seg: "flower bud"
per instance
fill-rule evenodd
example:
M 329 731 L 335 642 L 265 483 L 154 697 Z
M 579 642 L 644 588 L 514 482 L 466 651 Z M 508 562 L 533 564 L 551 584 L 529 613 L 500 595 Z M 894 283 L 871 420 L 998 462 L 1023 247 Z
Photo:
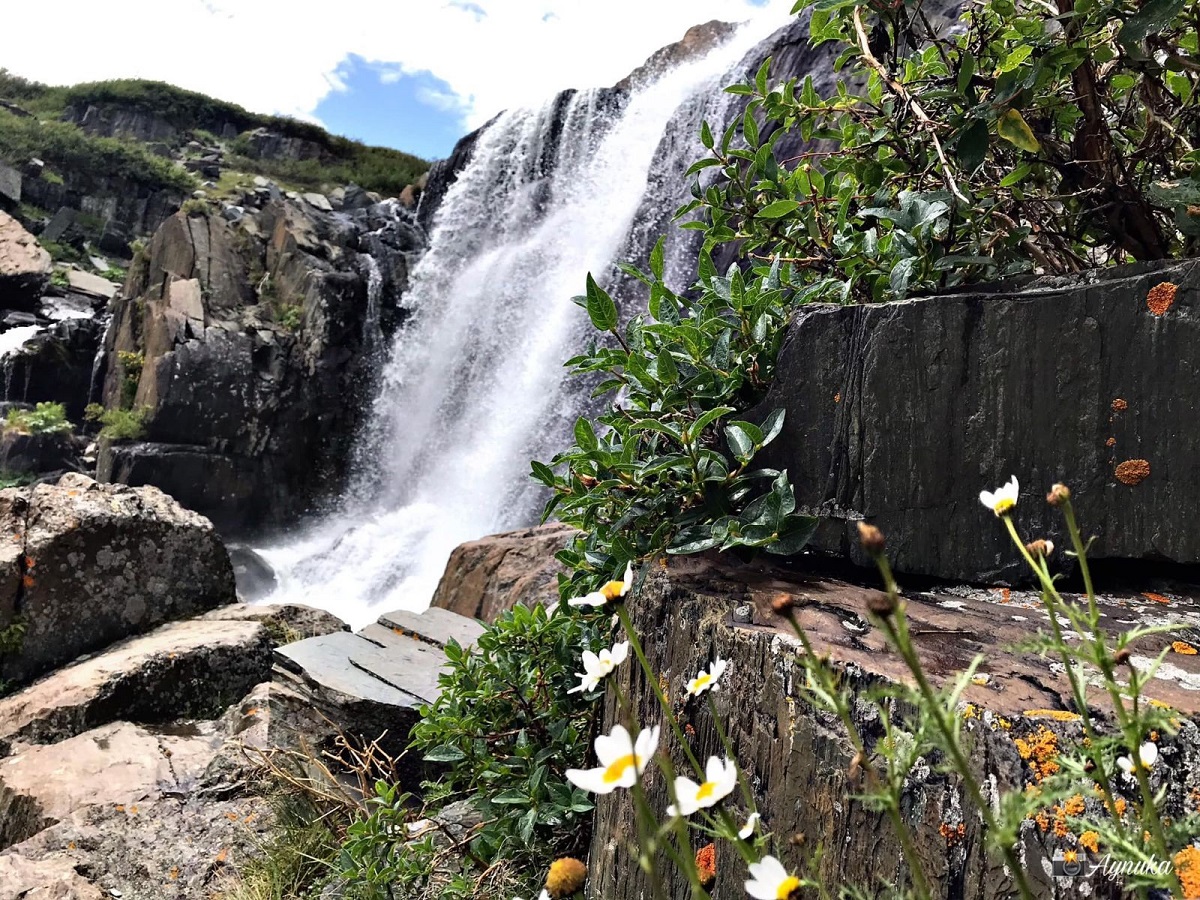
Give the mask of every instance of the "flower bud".
M 1129 663 L 1131 656 L 1131 652 L 1127 647 L 1123 647 L 1114 652 L 1113 660 L 1116 665 L 1124 665 Z
M 795 605 L 794 599 L 790 594 L 782 592 L 775 595 L 771 601 L 771 608 L 776 614 L 786 616 L 790 614 Z
M 1041 539 L 1033 541 L 1026 545 L 1026 549 L 1029 554 L 1035 558 L 1044 557 L 1048 557 L 1054 552 L 1054 545 L 1052 541 Z
M 1050 506 L 1058 508 L 1070 500 L 1071 496 L 1070 490 L 1064 484 L 1056 483 L 1052 487 L 1047 495 L 1047 501 Z
M 869 612 L 880 618 L 886 618 L 895 613 L 897 606 L 895 599 L 890 592 L 872 591 L 867 595 L 866 605 Z
M 587 875 L 587 868 L 584 863 L 574 858 L 565 857 L 556 860 L 551 864 L 546 881 L 546 888 L 551 897 L 556 900 L 570 896 L 578 892 L 584 885 Z
M 885 544 L 885 537 L 878 527 L 860 520 L 857 524 L 861 544 L 864 550 L 872 556 L 876 556 L 883 552 Z

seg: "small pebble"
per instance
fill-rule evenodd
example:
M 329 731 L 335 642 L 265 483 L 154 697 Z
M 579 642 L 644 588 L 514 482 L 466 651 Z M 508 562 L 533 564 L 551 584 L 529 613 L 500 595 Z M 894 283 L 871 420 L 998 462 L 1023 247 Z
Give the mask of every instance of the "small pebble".
M 752 622 L 753 618 L 753 607 L 748 604 L 736 606 L 733 613 L 733 618 L 734 622 L 742 624 L 748 624 Z

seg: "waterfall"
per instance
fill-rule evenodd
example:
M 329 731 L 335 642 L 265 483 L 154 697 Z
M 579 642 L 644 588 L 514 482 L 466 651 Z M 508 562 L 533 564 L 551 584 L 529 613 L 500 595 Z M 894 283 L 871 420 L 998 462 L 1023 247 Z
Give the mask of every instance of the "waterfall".
M 544 497 L 528 477 L 530 458 L 546 459 L 569 444 L 570 426 L 586 402 L 586 389 L 566 376 L 562 363 L 582 346 L 590 330 L 586 316 L 570 299 L 582 291 L 586 272 L 608 281 L 637 238 L 640 210 L 657 201 L 656 215 L 672 212 L 677 196 L 660 199 L 653 193 L 662 176 L 651 178 L 666 130 L 678 111 L 701 97 L 718 95 L 741 59 L 779 23 L 752 21 L 706 55 L 677 66 L 619 103 L 607 90 L 565 92 L 540 109 L 516 109 L 499 116 L 480 135 L 470 161 L 448 189 L 432 225 L 428 249 L 415 268 L 404 302 L 407 314 L 380 379 L 379 392 L 356 454 L 356 476 L 341 510 L 284 544 L 262 550 L 279 575 L 281 585 L 270 602 L 301 602 L 329 609 L 357 627 L 389 609 L 426 607 L 452 548 L 465 541 L 535 522 Z M 683 162 L 673 174 L 682 188 Z

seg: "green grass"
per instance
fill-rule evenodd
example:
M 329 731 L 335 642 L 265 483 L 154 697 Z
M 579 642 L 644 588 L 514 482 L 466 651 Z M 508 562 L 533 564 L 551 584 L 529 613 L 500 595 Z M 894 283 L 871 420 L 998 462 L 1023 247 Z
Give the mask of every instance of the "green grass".
M 15 408 L 9 411 L 5 420 L 5 427 L 26 434 L 34 435 L 71 432 L 74 428 L 67 418 L 64 405 L 60 403 L 43 402 L 37 404 L 33 410 Z
M 102 427 L 98 435 L 116 442 L 125 441 L 136 441 L 143 437 L 145 432 L 145 419 L 149 408 L 143 407 L 136 409 L 104 408 L 99 404 L 92 403 L 85 410 L 85 419 L 99 422 Z

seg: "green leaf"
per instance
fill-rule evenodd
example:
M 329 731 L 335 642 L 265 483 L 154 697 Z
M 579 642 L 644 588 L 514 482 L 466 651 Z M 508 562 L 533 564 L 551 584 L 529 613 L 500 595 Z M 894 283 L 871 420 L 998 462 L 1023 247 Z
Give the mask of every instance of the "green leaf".
M 1037 153 L 1040 149 L 1040 144 L 1030 128 L 1019 111 L 1015 109 L 1009 109 L 997 120 L 997 130 L 1000 137 L 1022 150 L 1032 153 Z
M 765 446 L 774 440 L 782 430 L 786 411 L 783 409 L 775 409 L 764 421 L 761 427 L 763 434 L 761 444 Z
M 579 417 L 574 426 L 574 435 L 576 442 L 580 448 L 587 451 L 598 449 L 599 443 L 594 431 L 591 422 L 585 417 Z
M 820 522 L 818 518 L 806 516 L 792 515 L 785 520 L 784 530 L 780 532 L 779 539 L 765 546 L 766 552 L 778 555 L 792 555 L 797 553 L 805 547 L 815 533 Z
M 711 151 L 714 146 L 714 140 L 711 129 L 707 121 L 703 121 L 701 128 L 701 141 L 704 147 Z
M 740 460 L 745 460 L 752 455 L 754 448 L 754 441 L 744 428 L 739 424 L 729 424 L 724 430 L 727 442 L 734 453 Z
M 555 483 L 555 477 L 553 472 L 549 466 L 537 461 L 531 461 L 532 470 L 531 477 L 537 480 L 548 487 L 553 487 Z
M 765 95 L 767 92 L 767 83 L 771 62 L 771 58 L 767 57 L 763 62 L 757 71 L 755 78 L 755 85 L 760 95 Z
M 517 789 L 509 789 L 489 798 L 489 802 L 499 805 L 528 805 L 532 798 L 528 792 Z
M 588 272 L 587 279 L 587 311 L 593 325 L 597 329 L 601 331 L 611 331 L 615 329 L 618 323 L 618 316 L 615 304 L 607 292 L 598 286 L 592 275 Z
M 1151 34 L 1164 30 L 1184 8 L 1186 0 L 1149 0 L 1134 15 L 1127 20 L 1118 35 L 1118 41 L 1127 47 L 1139 44 Z
M 795 200 L 778 200 L 771 203 L 757 213 L 758 218 L 771 219 L 776 219 L 781 218 L 791 213 L 800 207 L 800 203 Z
M 450 763 L 458 762 L 464 760 L 466 757 L 465 753 L 458 747 L 448 744 L 444 744 L 429 751 L 425 754 L 424 759 L 429 762 Z
M 974 172 L 985 161 L 990 141 L 990 133 L 986 122 L 977 120 L 962 131 L 955 146 L 956 154 L 963 169 L 969 173 Z
M 889 281 L 891 290 L 897 299 L 903 299 L 907 294 L 909 283 L 917 260 L 913 257 L 908 257 L 898 261 L 891 270 Z
M 999 72 L 1006 72 L 1014 70 L 1030 57 L 1033 51 L 1033 47 L 1029 44 L 1025 44 L 1015 48 L 1005 59 L 1001 64 L 999 68 Z
M 661 281 L 663 277 L 664 267 L 664 256 L 665 236 L 660 236 L 651 252 L 649 262 L 652 275 L 658 280 Z

